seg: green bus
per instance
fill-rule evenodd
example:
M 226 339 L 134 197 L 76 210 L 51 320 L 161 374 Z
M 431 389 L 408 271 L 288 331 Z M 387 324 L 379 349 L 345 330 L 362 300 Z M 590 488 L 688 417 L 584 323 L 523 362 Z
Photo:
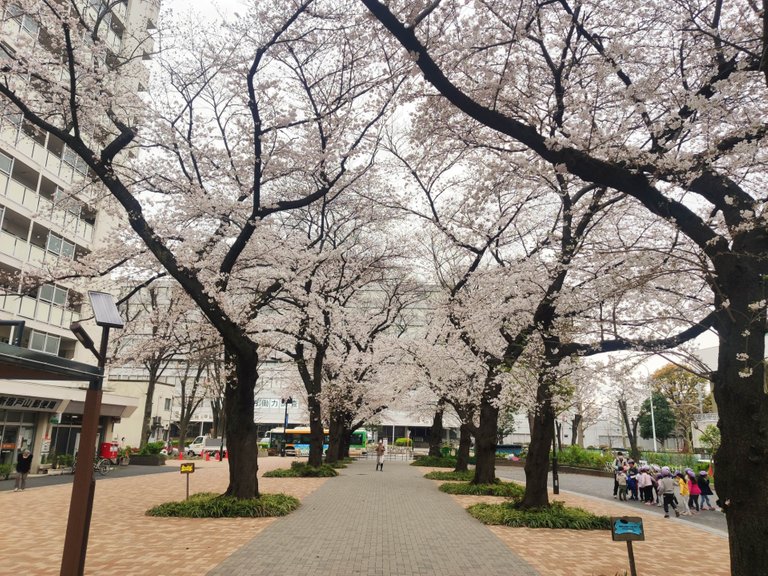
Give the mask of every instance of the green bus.
M 266 448 L 280 449 L 284 444 L 286 456 L 301 456 L 308 455 L 310 431 L 309 427 L 288 428 L 285 432 L 282 426 L 268 431 L 266 436 L 260 440 L 260 446 Z M 351 432 L 350 439 L 350 456 L 366 455 L 368 438 L 367 431 L 362 429 Z M 327 450 L 329 439 L 328 435 L 329 431 L 325 428 L 324 435 L 323 453 Z

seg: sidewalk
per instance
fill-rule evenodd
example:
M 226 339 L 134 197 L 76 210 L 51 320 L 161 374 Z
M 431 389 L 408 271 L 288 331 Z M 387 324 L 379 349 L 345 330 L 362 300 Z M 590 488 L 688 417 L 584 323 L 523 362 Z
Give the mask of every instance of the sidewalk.
M 305 499 L 299 510 L 275 522 L 209 574 L 213 576 L 287 576 L 297 574 L 304 576 L 356 575 L 383 576 L 464 576 L 470 574 L 489 576 L 533 576 L 537 573 L 523 560 L 444 494 L 430 481 L 422 479 L 425 469 L 411 466 L 406 461 L 386 461 L 383 472 L 375 471 L 375 460 L 354 463 Z
M 177 472 L 120 478 L 105 477 L 97 482 L 86 569 L 92 575 L 255 575 L 347 576 L 351 574 L 382 575 L 473 575 L 614 576 L 628 570 L 625 544 L 612 542 L 608 531 L 539 530 L 481 526 L 461 508 L 479 500 L 495 501 L 499 499 L 447 495 L 436 490 L 439 483 L 421 478 L 427 470 L 398 461 L 387 461 L 384 472 L 376 472 L 372 460 L 354 463 L 334 479 L 259 479 L 262 492 L 284 492 L 301 498 L 302 506 L 288 517 L 277 519 L 182 519 L 146 517 L 143 513 L 154 504 L 184 498 L 185 478 Z M 3 528 L 0 532 L 0 575 L 23 574 L 58 575 L 72 484 L 27 489 L 24 493 L 0 492 Z M 697 565 L 710 575 L 729 576 L 728 540 L 687 523 L 607 501 L 564 493 L 556 498 L 605 515 L 643 515 L 647 541 L 634 544 L 638 570 L 643 576 L 668 575 L 671 571 Z M 228 478 L 227 462 L 199 462 L 190 480 L 190 491 L 224 492 Z M 260 458 L 260 472 L 289 465 L 291 458 Z M 179 461 L 169 461 L 168 466 L 178 468 Z

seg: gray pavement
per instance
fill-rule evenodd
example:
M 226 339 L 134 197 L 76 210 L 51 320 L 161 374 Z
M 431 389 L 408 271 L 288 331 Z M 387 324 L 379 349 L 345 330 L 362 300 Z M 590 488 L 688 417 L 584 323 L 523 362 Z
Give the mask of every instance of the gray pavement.
M 387 461 L 382 472 L 376 472 L 374 460 L 362 460 L 352 464 L 305 499 L 297 511 L 276 521 L 208 574 L 212 576 L 276 576 L 300 574 L 304 576 L 364 575 L 375 576 L 464 576 L 469 573 L 487 576 L 536 576 L 536 572 L 482 524 L 475 520 L 449 496 L 438 491 L 436 483 L 423 478 L 424 470 L 402 461 Z

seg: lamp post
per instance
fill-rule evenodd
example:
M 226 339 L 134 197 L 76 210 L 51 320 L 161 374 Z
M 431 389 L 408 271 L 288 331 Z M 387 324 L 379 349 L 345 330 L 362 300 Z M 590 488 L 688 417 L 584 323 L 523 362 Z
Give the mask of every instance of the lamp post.
M 79 460 L 74 479 L 60 572 L 61 576 L 83 576 L 95 487 L 95 480 L 93 474 L 94 451 L 97 435 L 102 396 L 102 388 L 110 328 L 122 328 L 124 323 L 120 316 L 112 296 L 106 293 L 89 291 L 89 297 L 97 325 L 102 327 L 100 346 L 98 352 L 93 341 L 78 321 L 71 324 L 70 329 L 81 343 L 96 357 L 100 374 L 96 379 L 90 381 L 85 400 L 80 437 Z
M 653 391 L 651 387 L 649 397 L 650 410 L 652 429 L 653 442 L 654 448 L 654 452 L 657 452 L 657 442 L 656 433 L 654 412 L 653 401 Z
M 287 434 L 286 434 L 288 422 L 288 406 L 293 404 L 293 400 L 290 395 L 288 398 L 282 398 L 281 403 L 285 406 L 284 415 L 284 425 L 283 440 L 281 452 L 281 456 L 285 456 L 285 449 Z

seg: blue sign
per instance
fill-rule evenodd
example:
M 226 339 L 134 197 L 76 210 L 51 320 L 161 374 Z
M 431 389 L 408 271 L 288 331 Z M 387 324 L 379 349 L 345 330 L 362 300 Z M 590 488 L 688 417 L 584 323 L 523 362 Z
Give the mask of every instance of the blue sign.
M 643 521 L 641 517 L 611 517 L 611 524 L 612 539 L 615 541 L 641 541 L 645 539 L 644 534 Z

